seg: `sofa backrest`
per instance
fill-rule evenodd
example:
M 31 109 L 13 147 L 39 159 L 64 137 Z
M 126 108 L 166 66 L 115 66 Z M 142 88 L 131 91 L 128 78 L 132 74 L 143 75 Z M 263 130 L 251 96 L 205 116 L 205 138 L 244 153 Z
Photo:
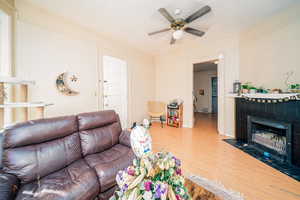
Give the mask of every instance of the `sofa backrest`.
M 80 139 L 78 131 L 78 122 L 76 116 L 69 116 L 63 117 L 36 120 L 20 123 L 8 128 L 4 132 L 4 139 L 3 144 L 4 148 L 3 155 L 3 171 L 15 175 L 24 183 L 30 182 L 36 179 L 47 175 L 53 172 L 63 168 L 78 159 L 82 158 Z
M 78 114 L 79 133 L 81 141 L 82 153 L 85 156 L 91 154 L 98 153 L 106 150 L 110 148 L 119 142 L 119 137 L 122 131 L 120 122 L 119 117 L 115 112 L 111 110 L 98 112 Z
M 74 116 L 69 116 L 35 120 L 17 124 L 5 129 L 3 133 L 4 138 L 3 140 L 2 169 L 7 173 L 13 174 L 19 178 L 22 183 L 27 183 L 50 174 L 63 168 L 86 155 L 102 152 L 110 148 L 119 142 L 119 137 L 122 131 L 120 121 L 118 115 L 113 111 L 101 111 L 99 112 L 85 113 Z

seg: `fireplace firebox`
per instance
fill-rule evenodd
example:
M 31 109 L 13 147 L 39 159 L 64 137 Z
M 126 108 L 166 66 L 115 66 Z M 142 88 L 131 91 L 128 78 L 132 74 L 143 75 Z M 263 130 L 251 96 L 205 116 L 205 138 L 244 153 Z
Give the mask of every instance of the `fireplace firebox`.
M 265 157 L 269 157 L 278 161 L 284 163 L 292 164 L 292 125 L 288 123 L 277 121 L 267 119 L 253 116 L 248 116 L 247 119 L 248 139 L 248 143 L 249 147 L 254 148 L 258 151 L 262 153 Z

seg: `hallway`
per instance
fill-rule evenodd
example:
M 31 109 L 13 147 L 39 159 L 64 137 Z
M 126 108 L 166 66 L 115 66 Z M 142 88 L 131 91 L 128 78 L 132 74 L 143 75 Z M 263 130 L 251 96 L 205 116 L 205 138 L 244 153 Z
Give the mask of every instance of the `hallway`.
M 215 129 L 215 133 L 217 133 L 217 114 L 206 113 L 202 113 L 196 112 L 198 113 L 194 113 L 194 128 L 202 128 L 206 126 L 208 126 L 212 129 L 211 130 Z
M 216 127 L 216 121 L 214 116 L 208 116 L 201 114 L 196 117 L 195 128 L 176 128 L 165 126 L 162 129 L 158 124 L 154 124 L 150 130 L 152 137 L 154 151 L 170 151 L 183 161 L 183 168 L 186 172 L 201 176 L 221 183 L 227 188 L 240 192 L 245 195 L 247 200 L 300 200 L 300 183 L 287 176 L 263 163 L 243 152 L 222 141 L 224 137 L 217 134 Z

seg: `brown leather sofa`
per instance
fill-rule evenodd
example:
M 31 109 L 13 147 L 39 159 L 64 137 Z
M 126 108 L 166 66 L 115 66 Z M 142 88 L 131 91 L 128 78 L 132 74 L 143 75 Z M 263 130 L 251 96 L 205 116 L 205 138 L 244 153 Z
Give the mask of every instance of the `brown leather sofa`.
M 79 114 L 79 115 L 36 120 L 17 124 L 7 129 L 3 132 L 3 136 L 2 168 L 0 174 L 0 200 L 12 199 L 23 200 L 35 199 L 40 200 L 92 200 L 96 199 L 100 200 L 109 199 L 116 187 L 115 177 L 118 171 L 130 165 L 134 157 L 134 154 L 130 146 L 130 139 L 128 131 L 122 131 L 118 115 L 113 111 L 102 111 L 99 112 Z

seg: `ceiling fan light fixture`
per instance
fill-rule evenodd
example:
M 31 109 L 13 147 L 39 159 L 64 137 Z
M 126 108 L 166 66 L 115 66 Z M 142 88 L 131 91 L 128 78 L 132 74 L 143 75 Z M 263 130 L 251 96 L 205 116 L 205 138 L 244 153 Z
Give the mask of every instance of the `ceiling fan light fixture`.
M 172 30 L 174 30 L 170 43 L 172 45 L 178 40 L 182 38 L 184 34 L 184 32 L 191 34 L 198 37 L 202 37 L 205 33 L 205 32 L 194 28 L 188 27 L 184 27 L 188 24 L 196 20 L 210 12 L 212 10 L 211 7 L 206 5 L 200 9 L 195 12 L 191 15 L 184 19 L 180 17 L 181 13 L 181 10 L 177 8 L 174 12 L 175 16 L 174 18 L 165 8 L 159 8 L 158 11 L 170 24 L 169 28 L 167 28 L 149 33 L 148 34 L 149 36 L 165 32 Z
M 177 31 L 173 32 L 173 38 L 177 40 L 181 39 L 183 35 L 183 31 L 181 30 L 175 30 Z
M 176 8 L 174 12 L 176 16 L 180 15 L 181 13 L 181 9 L 177 8 L 177 10 Z

